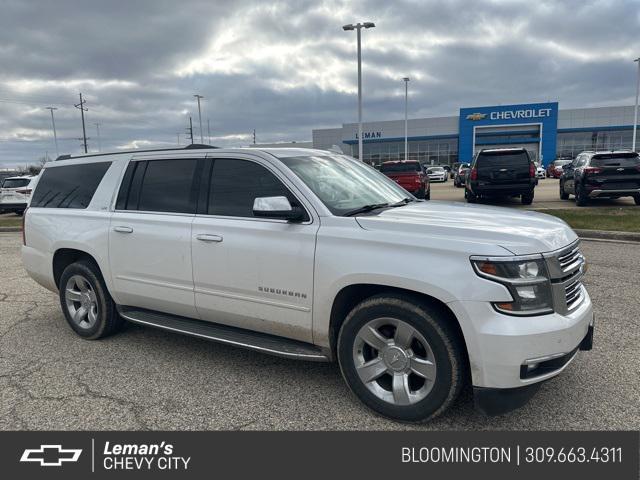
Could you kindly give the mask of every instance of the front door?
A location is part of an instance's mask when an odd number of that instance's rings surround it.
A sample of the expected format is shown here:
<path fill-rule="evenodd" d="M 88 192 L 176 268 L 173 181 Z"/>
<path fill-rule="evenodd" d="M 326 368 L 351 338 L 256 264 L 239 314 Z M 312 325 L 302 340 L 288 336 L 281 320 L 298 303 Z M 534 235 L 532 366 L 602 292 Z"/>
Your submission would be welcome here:
<path fill-rule="evenodd" d="M 253 204 L 256 197 L 285 196 L 294 204 L 304 206 L 293 193 L 285 178 L 281 177 L 273 167 L 259 160 L 218 158 L 209 161 L 210 182 L 206 208 L 194 220 L 192 231 L 192 249 L 196 307 L 202 319 L 253 330 L 267 332 L 302 341 L 311 341 L 314 255 L 318 222 L 307 213 L 307 219 L 299 223 L 289 223 L 283 220 L 257 218 L 253 216 Z"/>

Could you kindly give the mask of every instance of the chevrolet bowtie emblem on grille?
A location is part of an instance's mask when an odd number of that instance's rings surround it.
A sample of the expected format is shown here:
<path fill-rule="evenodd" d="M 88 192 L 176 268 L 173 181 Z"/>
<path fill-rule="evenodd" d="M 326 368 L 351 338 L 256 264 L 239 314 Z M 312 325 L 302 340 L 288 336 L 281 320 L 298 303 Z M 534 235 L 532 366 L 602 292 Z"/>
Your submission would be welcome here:
<path fill-rule="evenodd" d="M 39 449 L 25 449 L 21 457 L 20 462 L 33 462 L 38 463 L 42 466 L 61 466 L 63 462 L 77 462 L 83 449 L 63 449 L 61 445 L 41 445 Z"/>

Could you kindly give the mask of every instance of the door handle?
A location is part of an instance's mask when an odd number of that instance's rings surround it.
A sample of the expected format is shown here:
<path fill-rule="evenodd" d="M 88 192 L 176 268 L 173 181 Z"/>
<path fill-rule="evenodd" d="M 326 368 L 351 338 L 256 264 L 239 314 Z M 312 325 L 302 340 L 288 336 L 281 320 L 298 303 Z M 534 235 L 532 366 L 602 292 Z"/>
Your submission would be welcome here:
<path fill-rule="evenodd" d="M 130 227 L 124 226 L 116 226 L 115 228 L 114 226 L 114 231 L 121 233 L 132 233 L 133 231 L 134 230 Z"/>
<path fill-rule="evenodd" d="M 208 242 L 216 242 L 218 243 L 223 241 L 223 237 L 219 235 L 203 234 L 198 234 L 197 236 L 196 234 L 196 239 L 201 241 Z"/>

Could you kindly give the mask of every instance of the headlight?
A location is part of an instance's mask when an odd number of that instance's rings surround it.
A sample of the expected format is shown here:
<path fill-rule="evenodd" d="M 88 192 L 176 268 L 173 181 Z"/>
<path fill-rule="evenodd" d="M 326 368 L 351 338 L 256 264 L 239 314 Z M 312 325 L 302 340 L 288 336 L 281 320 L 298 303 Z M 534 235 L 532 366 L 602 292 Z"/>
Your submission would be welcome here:
<path fill-rule="evenodd" d="M 544 260 L 540 257 L 531 257 L 512 259 L 496 257 L 492 258 L 478 257 L 471 257 L 472 264 L 477 274 L 482 277 L 502 284 L 508 289 L 513 299 L 513 302 L 493 302 L 494 308 L 502 313 L 514 315 L 539 315 L 553 312 L 553 304 L 549 277 Z"/>

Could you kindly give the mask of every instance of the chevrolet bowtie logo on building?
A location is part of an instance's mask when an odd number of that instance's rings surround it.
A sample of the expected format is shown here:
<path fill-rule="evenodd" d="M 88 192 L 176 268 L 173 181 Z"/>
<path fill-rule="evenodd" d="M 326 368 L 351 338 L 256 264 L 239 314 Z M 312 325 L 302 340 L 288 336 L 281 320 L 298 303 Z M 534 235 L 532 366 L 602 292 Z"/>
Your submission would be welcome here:
<path fill-rule="evenodd" d="M 25 449 L 21 457 L 20 462 L 31 462 L 38 463 L 42 466 L 61 466 L 63 462 L 77 462 L 82 452 L 82 449 L 63 449 L 61 445 L 41 445 L 39 449 Z"/>
<path fill-rule="evenodd" d="M 468 120 L 481 120 L 486 118 L 487 116 L 487 114 L 481 113 L 473 113 L 466 116 L 467 121 Z"/>

